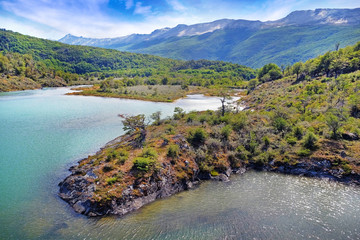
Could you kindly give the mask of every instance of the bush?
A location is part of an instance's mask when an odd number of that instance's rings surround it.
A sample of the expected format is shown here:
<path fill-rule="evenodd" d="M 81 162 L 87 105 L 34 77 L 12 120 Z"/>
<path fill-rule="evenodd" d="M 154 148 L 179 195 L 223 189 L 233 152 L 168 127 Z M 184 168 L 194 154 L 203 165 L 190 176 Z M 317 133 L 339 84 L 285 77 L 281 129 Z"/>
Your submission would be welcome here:
<path fill-rule="evenodd" d="M 228 140 L 229 137 L 232 131 L 232 127 L 229 125 L 224 126 L 221 130 L 221 135 L 224 140 Z"/>
<path fill-rule="evenodd" d="M 222 145 L 221 141 L 219 139 L 215 138 L 209 138 L 206 142 L 206 146 L 207 146 L 209 150 L 216 151 L 220 150 Z"/>
<path fill-rule="evenodd" d="M 212 170 L 210 173 L 212 177 L 213 176 L 214 177 L 219 175 L 219 174 L 216 170 Z"/>
<path fill-rule="evenodd" d="M 247 115 L 246 117 L 245 113 L 241 113 L 233 117 L 234 121 L 232 122 L 232 126 L 234 130 L 239 132 L 240 131 L 246 126 L 247 120 Z"/>
<path fill-rule="evenodd" d="M 186 121 L 187 123 L 191 123 L 195 120 L 196 116 L 194 113 L 192 113 L 188 115 Z"/>
<path fill-rule="evenodd" d="M 238 168 L 242 166 L 240 165 L 242 165 L 240 160 L 236 157 L 236 153 L 232 152 L 231 151 L 228 155 L 228 160 L 230 164 L 230 167 L 234 169 L 234 168 Z"/>
<path fill-rule="evenodd" d="M 198 146 L 204 144 L 207 137 L 207 134 L 203 128 L 198 128 L 193 131 L 191 131 L 189 132 L 188 141 L 190 143 L 194 146 Z"/>
<path fill-rule="evenodd" d="M 129 152 L 128 152 L 124 150 L 120 150 L 119 152 L 118 150 L 117 156 L 118 154 L 118 159 L 117 164 L 123 165 L 128 158 Z"/>
<path fill-rule="evenodd" d="M 287 143 L 293 146 L 294 145 L 297 143 L 297 138 L 292 136 L 288 136 L 286 139 Z"/>
<path fill-rule="evenodd" d="M 113 178 L 108 178 L 104 181 L 106 181 L 108 185 L 112 185 L 113 184 L 117 181 L 117 177 L 111 177 Z"/>
<path fill-rule="evenodd" d="M 303 136 L 303 130 L 300 126 L 296 126 L 293 131 L 294 136 L 299 140 L 301 140 Z"/>
<path fill-rule="evenodd" d="M 282 132 L 280 131 L 285 131 L 287 129 L 288 123 L 284 118 L 280 117 L 276 117 L 273 122 L 273 125 L 277 131 Z"/>
<path fill-rule="evenodd" d="M 309 132 L 306 136 L 304 142 L 304 144 L 303 144 L 305 148 L 311 150 L 315 150 L 317 147 L 316 142 L 317 144 L 317 139 L 315 135 L 311 132 Z"/>
<path fill-rule="evenodd" d="M 109 165 L 105 165 L 103 168 L 103 172 L 108 172 L 113 170 L 114 169 L 113 166 Z"/>
<path fill-rule="evenodd" d="M 178 145 L 174 144 L 173 144 L 169 146 L 167 154 L 168 157 L 174 158 L 178 157 L 180 150 Z"/>
<path fill-rule="evenodd" d="M 135 168 L 137 170 L 145 172 L 148 172 L 151 166 L 152 168 L 153 164 L 154 166 L 155 160 L 148 158 L 142 157 L 138 157 L 134 160 L 133 165 L 134 163 L 133 168 Z"/>
<path fill-rule="evenodd" d="M 262 140 L 263 140 L 264 144 L 264 145 L 267 149 L 270 145 L 270 140 L 268 136 L 264 136 Z"/>
<path fill-rule="evenodd" d="M 311 151 L 308 149 L 303 149 L 299 150 L 297 154 L 300 156 L 305 157 L 311 155 Z"/>
<path fill-rule="evenodd" d="M 251 155 L 252 154 L 248 151 L 242 146 L 238 146 L 236 149 L 236 157 L 240 159 L 241 160 L 248 160 Z"/>
<path fill-rule="evenodd" d="M 158 157 L 156 150 L 152 148 L 145 148 L 140 156 L 144 158 L 157 159 L 157 155 Z"/>

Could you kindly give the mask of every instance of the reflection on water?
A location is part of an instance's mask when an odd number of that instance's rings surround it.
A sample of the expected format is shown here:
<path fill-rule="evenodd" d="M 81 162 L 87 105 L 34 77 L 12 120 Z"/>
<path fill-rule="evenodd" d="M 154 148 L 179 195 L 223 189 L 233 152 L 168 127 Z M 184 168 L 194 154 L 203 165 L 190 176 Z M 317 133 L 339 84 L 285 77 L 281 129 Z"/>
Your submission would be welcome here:
<path fill-rule="evenodd" d="M 156 103 L 130 100 L 72 96 L 64 96 L 67 88 L 52 89 L 1 94 L 0 99 L 0 194 L 0 239 L 305 239 L 359 239 L 360 201 L 360 189 L 319 180 L 266 173 L 250 172 L 240 176 L 233 176 L 230 182 L 205 182 L 196 189 L 180 193 L 169 198 L 160 200 L 148 205 L 136 212 L 121 218 L 116 217 L 88 218 L 77 214 L 63 201 L 57 197 L 57 183 L 70 173 L 66 170 L 78 160 L 94 152 L 110 140 L 122 134 L 122 128 L 117 113 L 135 114 L 140 113 L 150 114 L 161 109 L 163 115 L 171 115 L 175 106 L 180 106 L 187 110 L 212 108 L 216 109 L 221 105 L 218 98 L 195 96 L 172 103 Z"/>

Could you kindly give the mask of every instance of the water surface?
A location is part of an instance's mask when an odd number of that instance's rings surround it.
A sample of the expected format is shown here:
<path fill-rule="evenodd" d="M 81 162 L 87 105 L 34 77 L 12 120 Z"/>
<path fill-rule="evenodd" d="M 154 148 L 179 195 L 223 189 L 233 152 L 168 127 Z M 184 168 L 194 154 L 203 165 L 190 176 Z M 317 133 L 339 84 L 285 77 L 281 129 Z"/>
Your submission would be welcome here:
<path fill-rule="evenodd" d="M 68 88 L 51 89 L 6 93 L 0 94 L 0 234 L 0 239 L 240 239 L 325 239 L 359 239 L 360 207 L 360 189 L 318 180 L 265 173 L 250 172 L 242 176 L 233 177 L 231 183 L 207 182 L 195 190 L 183 192 L 167 199 L 160 200 L 146 206 L 139 211 L 120 218 L 115 217 L 89 218 L 76 214 L 67 204 L 57 197 L 58 183 L 69 174 L 68 168 L 82 158 L 95 152 L 107 142 L 123 133 L 119 113 L 135 114 L 144 113 L 148 115 L 156 111 L 163 111 L 163 116 L 171 115 L 175 106 L 179 106 L 187 110 L 215 109 L 221 106 L 217 98 L 205 97 L 197 95 L 171 103 L 157 103 L 132 100 L 77 96 L 65 96 Z"/>

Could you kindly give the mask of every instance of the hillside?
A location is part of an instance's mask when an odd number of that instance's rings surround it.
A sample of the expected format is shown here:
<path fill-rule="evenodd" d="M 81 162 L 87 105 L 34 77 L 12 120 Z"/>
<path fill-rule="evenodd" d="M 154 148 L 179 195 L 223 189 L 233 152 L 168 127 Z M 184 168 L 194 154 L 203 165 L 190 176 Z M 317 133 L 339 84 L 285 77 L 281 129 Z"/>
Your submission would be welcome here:
<path fill-rule="evenodd" d="M 355 44 L 360 38 L 360 8 L 355 9 L 320 9 L 304 11 L 296 11 L 291 13 L 283 19 L 268 22 L 224 19 L 208 23 L 189 25 L 181 24 L 173 28 L 158 29 L 150 34 L 135 34 L 118 38 L 95 39 L 79 37 L 68 35 L 58 41 L 70 44 L 94 46 L 109 48 L 140 53 L 146 53 L 175 59 L 190 60 L 204 59 L 228 61 L 256 68 L 271 62 L 281 65 L 288 65 L 300 61 L 304 61 L 334 49 L 336 42 L 342 47 Z"/>
<path fill-rule="evenodd" d="M 255 73 L 253 69 L 241 65 L 216 61 L 201 60 L 197 61 L 180 61 L 144 54 L 129 53 L 110 49 L 82 46 L 74 46 L 24 35 L 5 30 L 0 30 L 0 91 L 18 90 L 38 88 L 42 86 L 62 86 L 74 84 L 91 84 L 108 77 L 127 79 L 128 85 L 137 85 L 146 84 L 153 85 L 161 82 L 174 85 L 197 85 L 232 84 L 253 78 Z"/>
<path fill-rule="evenodd" d="M 280 68 L 273 64 L 265 65 L 258 73 L 258 78 L 250 81 L 248 92 L 242 99 L 247 108 L 239 113 L 233 105 L 226 106 L 225 111 L 210 111 L 185 113 L 181 108 L 175 108 L 173 117 L 161 120 L 154 115 L 152 125 L 147 126 L 144 115 L 132 116 L 122 116 L 124 128 L 128 133 L 109 143 L 97 153 L 80 161 L 78 165 L 71 168 L 72 174 L 60 183 L 60 196 L 72 206 L 75 211 L 90 216 L 112 214 L 123 215 L 159 198 L 166 197 L 181 191 L 191 188 L 201 180 L 212 180 L 229 181 L 228 177 L 233 173 L 243 173 L 249 169 L 263 170 L 309 177 L 316 177 L 360 186 L 360 42 L 353 46 L 327 53 L 304 63 L 297 63 L 285 70 L 283 76 L 279 75 Z"/>

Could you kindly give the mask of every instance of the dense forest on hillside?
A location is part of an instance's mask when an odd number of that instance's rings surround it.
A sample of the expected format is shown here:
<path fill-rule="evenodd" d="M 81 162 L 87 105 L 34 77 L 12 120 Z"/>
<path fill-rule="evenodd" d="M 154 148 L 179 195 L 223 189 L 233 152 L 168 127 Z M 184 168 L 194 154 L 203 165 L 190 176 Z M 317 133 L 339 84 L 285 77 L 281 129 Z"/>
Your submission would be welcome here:
<path fill-rule="evenodd" d="M 247 107 L 239 112 L 238 103 L 224 104 L 220 111 L 210 111 L 185 113 L 181 108 L 175 108 L 173 116 L 161 120 L 161 112 L 156 112 L 151 116 L 152 124 L 148 126 L 144 115 L 132 116 L 121 115 L 127 134 L 108 145 L 96 154 L 85 159 L 72 169 L 73 174 L 60 184 L 61 197 L 70 203 L 78 212 L 93 216 L 113 213 L 121 215 L 137 208 L 131 205 L 136 199 L 139 203 L 150 196 L 162 197 L 162 187 L 166 192 L 169 187 L 167 183 L 177 191 L 191 187 L 192 183 L 200 179 L 216 179 L 226 181 L 231 172 L 242 172 L 248 169 L 254 169 L 279 172 L 312 177 L 320 177 L 352 184 L 360 184 L 360 73 L 359 69 L 360 43 L 354 46 L 327 53 L 304 63 L 297 63 L 283 70 L 274 64 L 268 64 L 259 70 L 257 78 L 250 81 L 247 93 L 244 93 L 241 104 Z M 80 188 L 85 189 L 83 193 L 72 194 L 71 190 Z M 224 99 L 232 96 L 224 95 Z M 87 200 L 86 205 L 80 205 Z"/>
<path fill-rule="evenodd" d="M 165 84 L 180 85 L 184 84 L 206 86 L 219 84 L 226 85 L 242 85 L 244 81 L 249 80 L 255 76 L 255 70 L 241 65 L 215 61 L 202 60 L 194 61 L 179 61 L 143 54 L 128 53 L 109 49 L 103 49 L 94 47 L 74 46 L 63 44 L 58 42 L 41 39 L 23 35 L 9 31 L 0 30 L 0 70 L 2 91 L 26 89 L 26 84 L 32 82 L 32 87 L 47 86 L 58 86 L 85 83 L 90 84 L 109 77 L 130 79 L 128 85 L 155 84 Z"/>

